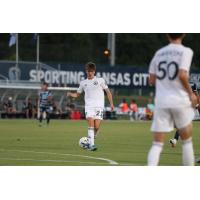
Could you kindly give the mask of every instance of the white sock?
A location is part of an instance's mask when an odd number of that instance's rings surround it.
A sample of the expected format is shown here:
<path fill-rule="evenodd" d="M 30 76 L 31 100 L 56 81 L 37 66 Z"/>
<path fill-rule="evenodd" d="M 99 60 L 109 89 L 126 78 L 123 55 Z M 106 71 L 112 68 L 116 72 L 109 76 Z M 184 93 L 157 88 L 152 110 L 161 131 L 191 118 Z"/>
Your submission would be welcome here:
<path fill-rule="evenodd" d="M 153 142 L 153 144 L 148 154 L 148 166 L 157 166 L 159 162 L 161 151 L 162 153 L 163 145 L 165 144 L 158 142 Z"/>
<path fill-rule="evenodd" d="M 90 141 L 90 145 L 94 145 L 94 128 L 93 127 L 89 127 L 88 130 L 88 137 Z"/>
<path fill-rule="evenodd" d="M 183 165 L 186 166 L 194 166 L 194 154 L 193 147 L 192 138 L 188 138 L 190 139 L 184 140 L 182 142 L 182 157 Z"/>

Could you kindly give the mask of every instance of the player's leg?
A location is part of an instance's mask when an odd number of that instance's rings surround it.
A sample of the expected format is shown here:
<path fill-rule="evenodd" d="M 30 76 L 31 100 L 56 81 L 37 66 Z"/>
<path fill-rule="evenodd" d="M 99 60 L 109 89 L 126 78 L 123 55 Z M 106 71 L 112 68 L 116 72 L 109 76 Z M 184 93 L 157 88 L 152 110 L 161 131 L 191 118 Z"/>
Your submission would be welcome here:
<path fill-rule="evenodd" d="M 39 126 L 42 126 L 43 116 L 43 111 L 44 113 L 43 107 L 40 107 L 39 110 Z"/>
<path fill-rule="evenodd" d="M 154 135 L 154 140 L 151 148 L 148 154 L 148 166 L 157 166 L 159 164 L 160 156 L 161 153 L 164 145 L 165 135 L 165 133 L 163 133 L 155 132 Z"/>
<path fill-rule="evenodd" d="M 49 125 L 50 121 L 50 114 L 47 110 L 46 113 L 46 117 L 47 125 Z"/>
<path fill-rule="evenodd" d="M 94 122 L 94 126 L 95 140 L 96 138 L 99 133 L 99 131 L 101 123 L 102 120 L 98 119 L 97 118 Z"/>
<path fill-rule="evenodd" d="M 88 126 L 88 137 L 90 141 L 89 151 L 90 150 L 92 150 L 93 151 L 97 149 L 95 145 L 94 139 L 95 139 L 94 123 L 94 120 L 95 122 L 94 118 L 89 117 L 87 118 Z"/>
<path fill-rule="evenodd" d="M 43 116 L 43 112 L 40 112 L 39 115 L 39 126 L 42 126 Z"/>
<path fill-rule="evenodd" d="M 171 140 L 169 141 L 172 147 L 175 148 L 178 140 L 179 140 L 180 135 L 178 131 L 177 129 L 173 139 L 169 139 Z"/>
<path fill-rule="evenodd" d="M 174 126 L 172 117 L 170 112 L 169 109 L 156 108 L 154 112 L 153 122 L 151 127 L 151 131 L 154 133 L 153 137 L 153 141 L 152 146 L 148 154 L 148 166 L 156 166 L 159 164 L 160 156 L 161 153 L 163 149 L 165 137 L 165 134 L 173 130 Z"/>
<path fill-rule="evenodd" d="M 177 130 L 174 136 L 174 140 L 175 138 L 178 142 L 180 135 L 178 131 L 179 130 Z"/>
<path fill-rule="evenodd" d="M 192 121 L 194 117 L 194 110 L 190 107 L 188 108 L 184 108 L 178 109 L 178 108 L 174 110 L 173 114 L 178 131 L 180 135 L 180 137 L 182 141 L 182 157 L 183 165 L 188 166 L 193 166 L 194 164 L 194 155 L 192 137 Z"/>
<path fill-rule="evenodd" d="M 28 120 L 29 116 L 29 112 L 28 114 L 29 111 L 26 107 L 26 117 Z"/>
<path fill-rule="evenodd" d="M 103 117 L 104 113 L 103 108 L 95 108 L 94 113 L 95 111 L 95 116 L 94 117 L 95 121 L 94 125 L 95 135 L 95 139 L 99 133 L 99 129 L 100 129 L 101 122 L 103 119 Z"/>
<path fill-rule="evenodd" d="M 182 155 L 183 165 L 188 166 L 193 166 L 194 164 L 194 155 L 192 139 L 192 124 L 189 125 L 185 128 L 179 130 L 181 139 L 182 141 Z"/>

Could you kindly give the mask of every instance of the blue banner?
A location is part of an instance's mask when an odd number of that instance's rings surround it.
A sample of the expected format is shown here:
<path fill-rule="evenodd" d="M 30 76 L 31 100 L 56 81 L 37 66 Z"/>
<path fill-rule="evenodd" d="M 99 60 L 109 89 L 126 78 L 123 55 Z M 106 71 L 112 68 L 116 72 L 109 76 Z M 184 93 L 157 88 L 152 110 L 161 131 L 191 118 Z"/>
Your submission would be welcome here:
<path fill-rule="evenodd" d="M 36 63 L 26 62 L 20 62 L 17 67 L 14 62 L 5 62 L 1 61 L 0 64 L 0 79 L 15 80 L 27 80 L 32 82 L 36 82 L 37 80 L 46 82 L 57 85 L 78 86 L 81 80 L 82 80 L 86 77 L 85 74 L 84 65 L 56 64 L 51 64 L 49 65 L 41 63 L 38 67 Z M 112 67 L 105 65 L 97 65 L 97 71 L 96 76 L 104 78 L 110 87 L 122 87 L 126 88 L 135 87 L 148 87 L 148 69 L 144 67 L 130 66 L 118 66 Z M 191 75 L 191 79 L 196 82 L 200 82 L 200 71 L 192 71 Z"/>

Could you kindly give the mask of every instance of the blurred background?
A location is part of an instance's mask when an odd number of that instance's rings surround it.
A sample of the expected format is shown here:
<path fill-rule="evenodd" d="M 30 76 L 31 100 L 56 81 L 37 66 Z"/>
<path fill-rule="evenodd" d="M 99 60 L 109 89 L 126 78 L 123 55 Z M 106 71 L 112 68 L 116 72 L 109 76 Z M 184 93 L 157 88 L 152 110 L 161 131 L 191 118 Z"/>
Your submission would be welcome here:
<path fill-rule="evenodd" d="M 109 119 L 116 119 L 120 118 L 134 120 L 148 120 L 152 118 L 154 105 L 153 106 L 154 89 L 148 85 L 148 66 L 156 50 L 167 44 L 168 42 L 165 34 L 139 34 L 103 33 L 99 34 L 89 33 L 69 34 L 65 33 L 61 34 L 45 33 L 2 33 L 0 36 L 0 106 L 1 118 L 36 118 L 37 114 L 37 99 L 39 87 L 42 82 L 48 82 L 54 96 L 52 107 L 53 107 L 52 118 L 75 119 L 80 119 L 84 118 L 84 106 L 83 97 L 78 100 L 67 99 L 65 93 L 69 90 L 76 90 L 81 80 L 85 77 L 84 64 L 90 61 L 97 63 L 97 75 L 104 78 L 112 91 L 116 108 L 115 113 L 110 113 L 107 102 L 106 101 L 105 116 Z M 195 81 L 199 88 L 200 76 L 200 34 L 187 34 L 183 44 L 190 47 L 194 50 L 194 57 L 192 65 L 191 80 Z"/>

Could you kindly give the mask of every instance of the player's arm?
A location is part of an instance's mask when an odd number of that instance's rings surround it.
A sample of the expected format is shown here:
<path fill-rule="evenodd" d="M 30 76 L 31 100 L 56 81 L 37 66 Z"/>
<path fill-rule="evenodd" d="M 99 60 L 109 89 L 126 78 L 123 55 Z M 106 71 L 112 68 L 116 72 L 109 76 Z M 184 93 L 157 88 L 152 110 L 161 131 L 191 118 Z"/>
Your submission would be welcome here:
<path fill-rule="evenodd" d="M 148 81 L 150 86 L 154 86 L 156 82 L 156 64 L 155 59 L 156 61 L 156 55 L 154 55 L 153 59 L 151 61 L 149 68 L 149 77 Z"/>
<path fill-rule="evenodd" d="M 180 69 L 178 74 L 178 78 L 179 78 L 184 88 L 188 94 L 192 103 L 192 105 L 194 108 L 197 104 L 197 98 L 195 94 L 193 92 L 191 87 L 189 83 L 189 79 L 188 72 L 186 70 Z"/>
<path fill-rule="evenodd" d="M 156 75 L 151 73 L 149 75 L 149 84 L 150 86 L 154 86 L 156 82 Z"/>
<path fill-rule="evenodd" d="M 189 83 L 189 74 L 190 68 L 192 61 L 193 55 L 193 51 L 190 49 L 189 48 L 186 52 L 186 49 L 183 53 L 183 54 L 179 67 L 178 77 L 181 83 L 185 90 L 188 94 L 193 107 L 195 107 L 197 104 L 197 98 L 195 94 L 193 92 L 191 87 Z"/>
<path fill-rule="evenodd" d="M 67 95 L 68 97 L 77 98 L 80 96 L 83 91 L 83 87 L 81 82 L 78 89 L 76 92 L 68 92 Z"/>
<path fill-rule="evenodd" d="M 73 92 L 68 92 L 67 95 L 69 97 L 77 98 L 82 94 L 77 92 L 71 93 Z"/>
<path fill-rule="evenodd" d="M 105 90 L 105 91 L 107 95 L 110 105 L 112 112 L 114 110 L 114 106 L 112 94 L 108 88 L 106 89 Z"/>
<path fill-rule="evenodd" d="M 196 95 L 197 99 L 197 103 L 196 108 L 200 108 L 200 97 L 197 90 L 196 92 L 195 90 L 194 94 Z"/>

